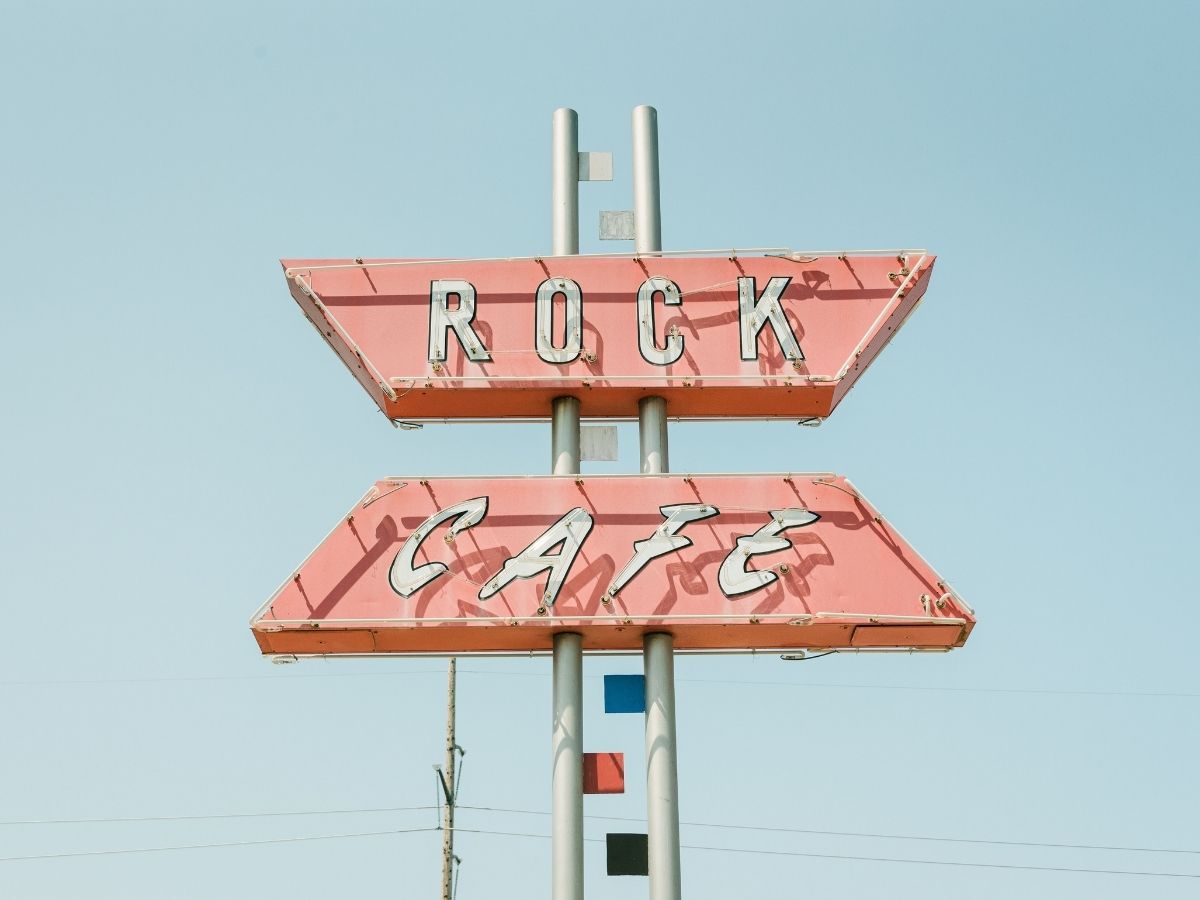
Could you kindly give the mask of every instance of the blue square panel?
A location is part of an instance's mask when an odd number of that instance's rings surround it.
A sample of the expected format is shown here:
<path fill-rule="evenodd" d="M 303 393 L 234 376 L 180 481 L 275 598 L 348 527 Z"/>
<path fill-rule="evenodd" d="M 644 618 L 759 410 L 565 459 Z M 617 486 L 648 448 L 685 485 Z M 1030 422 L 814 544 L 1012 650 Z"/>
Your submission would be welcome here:
<path fill-rule="evenodd" d="M 641 675 L 604 675 L 604 707 L 606 713 L 645 713 L 645 678 Z"/>

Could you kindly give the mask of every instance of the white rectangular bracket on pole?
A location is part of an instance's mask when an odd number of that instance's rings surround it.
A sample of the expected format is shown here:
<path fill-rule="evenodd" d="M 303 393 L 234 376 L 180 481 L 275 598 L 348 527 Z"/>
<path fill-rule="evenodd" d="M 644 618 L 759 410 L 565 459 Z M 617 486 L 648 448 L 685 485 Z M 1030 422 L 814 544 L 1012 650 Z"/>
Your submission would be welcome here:
<path fill-rule="evenodd" d="M 578 155 L 578 178 L 579 182 L 596 181 L 613 181 L 613 154 L 608 151 L 580 151 Z"/>
<path fill-rule="evenodd" d="M 616 461 L 618 457 L 618 438 L 616 426 L 602 425 L 581 426 L 580 433 L 580 461 Z"/>
<path fill-rule="evenodd" d="M 624 240 L 631 241 L 635 239 L 635 231 L 634 214 L 632 210 L 614 211 L 606 211 L 602 210 L 599 215 L 599 240 Z"/>

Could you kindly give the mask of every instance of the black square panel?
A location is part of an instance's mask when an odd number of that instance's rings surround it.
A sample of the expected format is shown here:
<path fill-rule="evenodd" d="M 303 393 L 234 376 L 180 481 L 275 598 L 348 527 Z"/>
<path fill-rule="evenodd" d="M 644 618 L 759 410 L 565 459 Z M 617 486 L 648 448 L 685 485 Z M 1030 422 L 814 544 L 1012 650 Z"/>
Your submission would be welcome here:
<path fill-rule="evenodd" d="M 641 876 L 648 876 L 648 838 L 646 834 L 610 833 L 606 835 L 607 853 L 607 875 L 612 876 L 622 876 L 626 875 Z"/>

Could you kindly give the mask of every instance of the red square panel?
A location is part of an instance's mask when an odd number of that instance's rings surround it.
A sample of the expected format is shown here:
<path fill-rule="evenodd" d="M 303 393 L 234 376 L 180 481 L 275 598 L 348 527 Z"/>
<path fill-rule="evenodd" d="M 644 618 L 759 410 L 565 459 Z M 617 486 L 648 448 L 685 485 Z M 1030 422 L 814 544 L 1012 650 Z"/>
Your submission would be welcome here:
<path fill-rule="evenodd" d="M 583 794 L 618 794 L 624 792 L 624 764 L 623 753 L 583 753 Z"/>

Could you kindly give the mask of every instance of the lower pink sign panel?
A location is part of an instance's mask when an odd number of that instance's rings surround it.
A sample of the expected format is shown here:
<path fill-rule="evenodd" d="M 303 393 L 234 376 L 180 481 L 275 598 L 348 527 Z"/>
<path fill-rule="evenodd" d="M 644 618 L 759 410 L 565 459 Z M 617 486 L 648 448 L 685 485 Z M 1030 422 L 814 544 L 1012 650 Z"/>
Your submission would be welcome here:
<path fill-rule="evenodd" d="M 555 632 L 578 632 L 590 651 L 640 650 L 645 632 L 671 632 L 678 650 L 725 651 L 837 648 L 947 649 L 963 645 L 975 622 L 971 609 L 844 477 L 828 474 L 757 475 L 565 476 L 490 478 L 391 478 L 377 482 L 255 616 L 250 626 L 262 652 L 269 654 L 474 653 L 549 652 Z"/>

